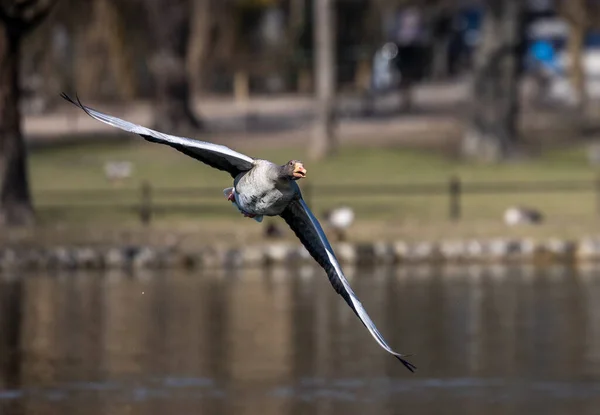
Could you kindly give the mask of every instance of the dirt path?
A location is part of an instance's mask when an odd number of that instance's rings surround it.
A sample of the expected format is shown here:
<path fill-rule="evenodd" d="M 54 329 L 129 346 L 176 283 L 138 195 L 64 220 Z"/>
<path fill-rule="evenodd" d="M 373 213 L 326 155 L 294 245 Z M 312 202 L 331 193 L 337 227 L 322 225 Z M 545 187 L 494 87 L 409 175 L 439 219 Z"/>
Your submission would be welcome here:
<path fill-rule="evenodd" d="M 368 117 L 363 114 L 364 100 L 355 94 L 343 94 L 338 97 L 338 109 L 340 120 L 338 132 L 341 144 L 356 143 L 378 145 L 394 145 L 428 147 L 445 147 L 454 143 L 462 136 L 463 124 L 461 115 L 468 106 L 467 84 L 464 80 L 439 84 L 425 84 L 417 86 L 413 93 L 414 111 L 408 114 L 399 112 L 400 95 L 392 94 L 378 98 L 375 107 L 375 116 Z M 204 119 L 207 129 L 195 137 L 241 148 L 257 146 L 302 145 L 310 139 L 314 105 L 313 97 L 296 95 L 279 95 L 275 96 L 254 96 L 246 102 L 236 102 L 230 97 L 204 97 L 196 99 L 196 110 Z M 24 116 L 24 128 L 28 142 L 33 145 L 42 145 L 100 139 L 105 140 L 109 136 L 118 137 L 118 131 L 111 127 L 93 120 L 84 113 L 62 101 L 53 113 Z M 523 107 L 522 127 L 545 139 L 549 136 L 570 137 L 580 128 L 581 120 L 567 111 L 550 111 Z M 150 102 L 137 101 L 120 105 L 83 101 L 88 105 L 97 109 L 146 126 L 152 126 L 152 114 Z"/>
<path fill-rule="evenodd" d="M 215 97 L 205 99 L 197 104 L 197 109 L 206 121 L 207 131 L 196 136 L 207 140 L 240 146 L 251 145 L 300 145 L 310 137 L 311 131 L 313 101 L 310 97 L 294 96 L 256 97 L 245 103 L 236 103 L 232 99 Z M 460 136 L 462 126 L 460 121 L 454 116 L 430 109 L 441 104 L 432 98 L 417 100 L 422 107 L 428 107 L 428 113 L 397 114 L 398 97 L 390 96 L 378 101 L 376 117 L 366 117 L 361 114 L 362 99 L 350 96 L 340 99 L 340 112 L 339 135 L 342 143 L 353 143 L 419 145 L 440 144 Z M 98 122 L 64 103 L 54 113 L 24 116 L 24 130 L 29 143 L 39 145 L 69 142 L 105 137 L 118 133 L 114 128 Z M 114 105 L 91 102 L 85 104 L 100 110 L 143 125 L 152 125 L 151 105 L 147 102 L 137 101 L 126 105 Z M 440 102 L 447 105 L 449 97 Z"/>

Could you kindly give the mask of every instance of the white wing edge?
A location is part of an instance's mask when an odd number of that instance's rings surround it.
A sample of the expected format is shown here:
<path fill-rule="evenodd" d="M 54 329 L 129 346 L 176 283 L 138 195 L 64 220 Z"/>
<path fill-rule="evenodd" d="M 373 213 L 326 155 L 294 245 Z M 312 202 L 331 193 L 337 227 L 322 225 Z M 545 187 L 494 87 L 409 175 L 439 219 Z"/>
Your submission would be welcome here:
<path fill-rule="evenodd" d="M 212 151 L 234 157 L 250 163 L 254 162 L 253 158 L 233 150 L 225 146 L 202 141 L 188 138 L 175 136 L 163 133 L 138 125 L 110 115 L 105 114 L 85 106 L 78 100 L 77 102 L 73 100 L 64 93 L 63 98 L 84 110 L 90 116 L 95 119 L 104 123 L 131 133 L 147 135 L 157 138 L 166 142 L 182 145 L 191 148 Z"/>
<path fill-rule="evenodd" d="M 379 345 L 389 353 L 398 357 L 406 357 L 406 356 L 396 352 L 389 346 L 369 316 L 358 298 L 353 291 L 342 271 L 338 261 L 328 240 L 318 221 L 306 204 L 303 199 L 299 199 L 303 208 L 306 212 L 314 228 L 317 230 L 320 240 L 326 251 L 330 262 L 336 271 L 338 277 L 349 295 L 352 302 L 360 318 Z"/>

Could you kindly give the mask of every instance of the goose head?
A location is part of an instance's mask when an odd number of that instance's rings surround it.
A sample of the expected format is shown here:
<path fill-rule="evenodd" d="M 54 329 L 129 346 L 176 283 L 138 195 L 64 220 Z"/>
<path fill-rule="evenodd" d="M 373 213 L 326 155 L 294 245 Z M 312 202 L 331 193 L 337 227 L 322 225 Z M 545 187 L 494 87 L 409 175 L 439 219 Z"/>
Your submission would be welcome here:
<path fill-rule="evenodd" d="M 305 177 L 307 172 L 303 165 L 302 161 L 294 160 L 290 160 L 289 162 L 281 166 L 280 167 L 280 177 L 286 178 L 290 180 L 298 180 Z"/>

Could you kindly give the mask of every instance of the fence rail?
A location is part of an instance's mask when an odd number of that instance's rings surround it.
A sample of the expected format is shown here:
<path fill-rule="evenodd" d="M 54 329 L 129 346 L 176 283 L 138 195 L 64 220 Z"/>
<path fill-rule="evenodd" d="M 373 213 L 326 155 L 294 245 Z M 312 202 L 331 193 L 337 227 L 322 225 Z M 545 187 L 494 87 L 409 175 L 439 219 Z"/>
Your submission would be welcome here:
<path fill-rule="evenodd" d="M 457 176 L 452 176 L 445 182 L 398 184 L 362 184 L 316 185 L 308 183 L 303 186 L 303 195 L 310 207 L 314 198 L 324 199 L 330 197 L 348 196 L 353 198 L 360 197 L 390 196 L 395 197 L 428 196 L 447 196 L 448 220 L 457 221 L 462 217 L 463 196 L 470 195 L 524 194 L 591 193 L 595 195 L 595 204 L 594 211 L 600 215 L 600 176 L 594 180 L 473 182 L 464 182 Z M 197 187 L 156 187 L 145 181 L 137 191 L 131 188 L 68 190 L 40 190 L 35 193 L 37 200 L 44 200 L 38 203 L 39 208 L 48 210 L 75 209 L 107 210 L 133 212 L 138 215 L 141 223 L 149 225 L 155 213 L 174 212 L 219 212 L 223 206 L 205 202 L 222 193 L 222 187 L 211 186 Z M 177 198 L 193 198 L 195 201 L 172 202 Z M 67 202 L 77 200 L 76 204 Z M 202 204 L 197 200 L 206 200 Z"/>

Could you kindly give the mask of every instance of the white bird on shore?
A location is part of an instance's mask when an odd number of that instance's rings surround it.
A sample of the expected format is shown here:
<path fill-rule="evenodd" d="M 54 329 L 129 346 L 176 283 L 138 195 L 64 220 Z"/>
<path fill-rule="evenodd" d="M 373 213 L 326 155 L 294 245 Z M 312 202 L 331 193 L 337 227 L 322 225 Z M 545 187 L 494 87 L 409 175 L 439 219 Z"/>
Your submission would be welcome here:
<path fill-rule="evenodd" d="M 324 215 L 328 224 L 336 234 L 338 241 L 346 241 L 346 232 L 354 220 L 354 211 L 349 207 L 345 206 L 341 206 L 324 212 Z"/>
<path fill-rule="evenodd" d="M 131 162 L 127 161 L 110 161 L 104 164 L 104 170 L 106 178 L 113 183 L 122 181 L 122 180 L 130 178 L 132 173 L 133 167 Z"/>
<path fill-rule="evenodd" d="M 396 352 L 389 346 L 372 321 L 348 282 L 329 242 L 318 221 L 306 204 L 296 181 L 306 176 L 306 170 L 300 161 L 292 160 L 280 166 L 269 161 L 250 157 L 221 145 L 161 133 L 94 110 L 83 105 L 79 100 L 75 101 L 63 93 L 62 97 L 83 110 L 94 119 L 123 130 L 140 135 L 148 141 L 167 145 L 214 168 L 227 172 L 234 178 L 233 186 L 224 190 L 226 197 L 247 217 L 251 217 L 260 222 L 264 216 L 281 216 L 290 227 L 311 255 L 325 270 L 334 289 L 347 303 L 381 347 L 402 362 L 404 366 L 412 372 L 417 368 L 405 359 L 406 356 Z"/>
<path fill-rule="evenodd" d="M 509 226 L 525 225 L 534 224 L 540 224 L 543 220 L 543 216 L 541 212 L 536 209 L 525 207 L 518 206 L 514 206 L 507 209 L 504 214 L 504 222 Z"/>

